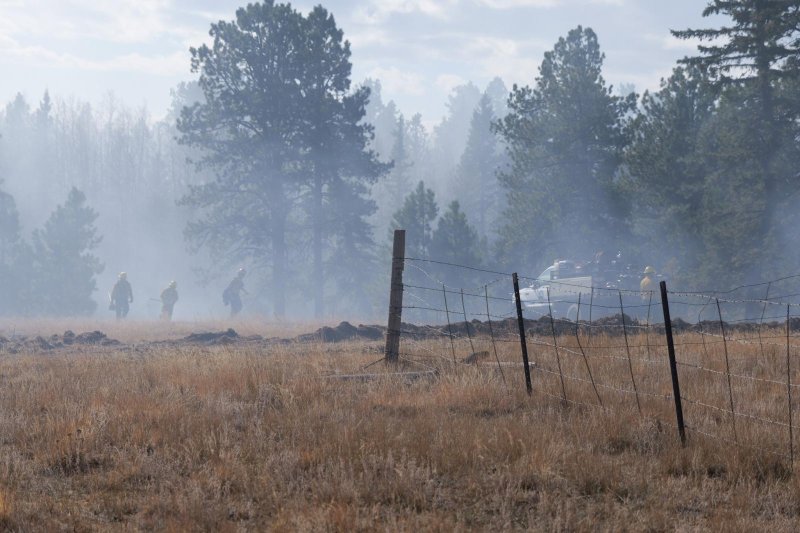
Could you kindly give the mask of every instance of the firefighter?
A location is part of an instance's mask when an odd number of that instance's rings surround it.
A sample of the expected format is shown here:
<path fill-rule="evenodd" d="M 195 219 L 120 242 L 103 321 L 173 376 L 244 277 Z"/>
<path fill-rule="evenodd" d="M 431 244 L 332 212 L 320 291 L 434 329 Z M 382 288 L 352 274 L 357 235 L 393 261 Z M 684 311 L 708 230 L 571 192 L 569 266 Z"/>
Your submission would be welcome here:
<path fill-rule="evenodd" d="M 231 317 L 236 316 L 243 308 L 241 297 L 242 293 L 247 294 L 247 292 L 244 288 L 243 281 L 246 271 L 244 268 L 240 268 L 237 273 L 236 277 L 232 280 L 223 292 L 223 304 L 231 306 Z"/>
<path fill-rule="evenodd" d="M 126 317 L 129 311 L 129 306 L 133 301 L 132 287 L 128 281 L 126 272 L 120 272 L 118 279 L 109 295 L 110 303 L 109 309 L 115 311 L 118 320 Z"/>
<path fill-rule="evenodd" d="M 655 284 L 653 278 L 656 272 L 652 266 L 646 266 L 643 273 L 643 277 L 640 283 L 640 287 L 641 295 L 643 300 L 649 300 L 650 293 L 655 290 Z"/>
<path fill-rule="evenodd" d="M 177 302 L 179 298 L 177 290 L 177 285 L 176 281 L 171 281 L 168 286 L 161 293 L 160 297 L 162 304 L 161 319 L 168 321 L 172 319 L 173 312 L 175 303 Z"/>

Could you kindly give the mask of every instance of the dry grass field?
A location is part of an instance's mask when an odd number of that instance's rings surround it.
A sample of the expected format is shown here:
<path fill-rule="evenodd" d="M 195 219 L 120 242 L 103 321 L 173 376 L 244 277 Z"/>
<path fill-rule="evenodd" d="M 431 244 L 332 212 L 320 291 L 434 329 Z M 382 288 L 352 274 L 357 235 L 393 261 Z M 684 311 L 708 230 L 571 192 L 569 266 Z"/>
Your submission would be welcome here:
<path fill-rule="evenodd" d="M 132 346 L 137 341 L 180 336 L 212 325 L 23 323 L 27 334 L 100 329 L 127 344 L 89 350 L 72 346 L 44 353 L 0 354 L 0 530 L 23 531 L 161 530 L 390 531 L 542 530 L 579 531 L 753 530 L 796 531 L 800 522 L 800 486 L 787 455 L 788 429 L 740 416 L 735 433 L 726 413 L 686 404 L 687 424 L 721 438 L 707 438 L 691 430 L 686 449 L 678 441 L 671 401 L 662 397 L 671 393 L 665 350 L 640 335 L 631 337 L 631 365 L 640 395 L 641 415 L 634 398 L 626 353 L 619 336 L 584 337 L 585 361 L 574 337 L 564 337 L 559 361 L 545 339 L 531 339 L 534 395 L 526 396 L 521 366 L 504 366 L 505 384 L 492 358 L 478 366 L 452 365 L 452 350 L 461 358 L 469 353 L 463 338 L 454 347 L 444 340 L 402 342 L 410 368 L 435 367 L 439 376 L 412 381 L 390 376 L 364 382 L 329 378 L 335 374 L 356 373 L 380 357 L 380 343 L 290 344 L 279 346 Z M 685 397 L 724 408 L 729 400 L 725 376 L 694 368 L 725 369 L 721 343 L 699 346 L 697 335 L 685 335 L 678 358 L 689 365 L 681 369 Z M 735 409 L 764 419 L 787 421 L 786 388 L 766 382 L 735 378 Z M 730 345 L 731 373 L 777 380 L 785 376 L 785 354 L 775 342 L 762 355 L 749 344 Z M 312 329 L 307 325 L 244 324 L 234 326 L 242 333 L 288 336 Z M 520 362 L 518 344 L 500 341 L 499 358 L 508 362 Z M 555 368 L 560 362 L 565 375 L 566 404 Z M 588 360 L 603 408 L 587 378 Z M 380 374 L 389 371 L 379 363 L 366 370 Z M 488 347 L 486 339 L 476 339 L 476 350 Z"/>

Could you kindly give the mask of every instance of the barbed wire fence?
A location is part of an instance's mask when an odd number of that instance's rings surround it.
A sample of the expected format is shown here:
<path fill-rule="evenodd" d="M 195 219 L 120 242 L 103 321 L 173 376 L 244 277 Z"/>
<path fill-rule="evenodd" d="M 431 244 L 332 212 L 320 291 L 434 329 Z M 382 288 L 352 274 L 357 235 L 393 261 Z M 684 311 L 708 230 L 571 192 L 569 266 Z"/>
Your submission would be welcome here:
<path fill-rule="evenodd" d="M 741 451 L 778 458 L 793 469 L 795 444 L 794 429 L 800 378 L 795 360 L 800 326 L 800 274 L 723 291 L 668 291 L 664 281 L 659 291 L 600 286 L 571 278 L 545 280 L 532 275 L 503 272 L 423 258 L 406 257 L 395 252 L 392 291 L 385 360 L 436 372 L 476 365 L 496 373 L 499 381 L 511 390 L 524 382 L 530 394 L 572 408 L 627 413 L 675 430 L 685 445 L 693 439 L 709 439 Z"/>

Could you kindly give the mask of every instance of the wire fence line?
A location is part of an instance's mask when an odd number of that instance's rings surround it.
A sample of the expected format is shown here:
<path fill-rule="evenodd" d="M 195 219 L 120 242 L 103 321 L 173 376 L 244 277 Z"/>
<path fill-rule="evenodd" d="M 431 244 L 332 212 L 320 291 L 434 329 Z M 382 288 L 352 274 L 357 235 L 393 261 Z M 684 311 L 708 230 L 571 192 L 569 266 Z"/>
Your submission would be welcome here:
<path fill-rule="evenodd" d="M 800 274 L 762 283 L 742 285 L 727 291 L 668 291 L 672 320 L 665 324 L 660 292 L 571 283 L 568 279 L 544 281 L 532 276 L 517 276 L 526 282 L 520 297 L 521 316 L 517 313 L 512 274 L 430 259 L 403 258 L 410 278 L 403 286 L 402 362 L 428 369 L 461 368 L 474 365 L 493 371 L 507 388 L 520 387 L 524 369 L 531 373 L 532 393 L 568 406 L 579 406 L 611 412 L 631 412 L 644 419 L 677 428 L 673 404 L 682 404 L 690 437 L 712 439 L 746 450 L 783 457 L 793 466 L 795 442 L 796 390 L 800 385 L 796 360 L 800 335 L 800 302 L 790 300 L 800 295 Z M 674 328 L 675 377 L 680 381 L 680 393 L 675 396 L 670 370 L 669 347 L 664 332 Z M 736 297 L 739 290 L 764 288 L 764 298 Z M 520 359 L 521 352 L 531 355 L 527 367 Z M 796 291 L 786 285 L 796 281 Z"/>

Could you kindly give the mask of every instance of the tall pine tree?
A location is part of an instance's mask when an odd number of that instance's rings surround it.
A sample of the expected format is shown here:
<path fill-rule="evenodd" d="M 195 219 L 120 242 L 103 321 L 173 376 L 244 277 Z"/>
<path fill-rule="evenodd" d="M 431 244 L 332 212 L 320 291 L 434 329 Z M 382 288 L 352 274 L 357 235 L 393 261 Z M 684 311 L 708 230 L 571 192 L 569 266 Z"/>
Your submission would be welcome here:
<path fill-rule="evenodd" d="M 14 315 L 19 316 L 27 313 L 30 309 L 28 291 L 31 277 L 28 246 L 21 239 L 19 216 L 14 199 L 11 195 L 0 189 L 0 315 Z"/>
<path fill-rule="evenodd" d="M 430 189 L 426 188 L 424 182 L 420 181 L 414 191 L 405 197 L 402 207 L 393 216 L 391 229 L 406 229 L 406 257 L 426 258 L 430 255 L 434 226 L 439 211 L 434 192 Z"/>
<path fill-rule="evenodd" d="M 500 233 L 500 252 L 508 258 L 519 262 L 526 270 L 549 263 L 556 256 L 579 258 L 589 256 L 597 250 L 619 246 L 627 237 L 626 229 L 621 222 L 626 217 L 626 208 L 614 180 L 626 140 L 626 116 L 633 108 L 636 96 L 618 97 L 602 78 L 603 56 L 594 31 L 579 26 L 557 42 L 553 50 L 546 53 L 533 88 L 515 86 L 509 100 L 509 114 L 495 126 L 505 142 L 511 167 L 499 177 L 506 193 L 508 205 Z"/>
<path fill-rule="evenodd" d="M 103 265 L 93 252 L 101 240 L 95 227 L 98 214 L 86 204 L 86 196 L 80 191 L 73 188 L 64 204 L 57 207 L 45 224 L 43 230 L 36 230 L 33 235 L 34 264 L 34 283 L 33 296 L 37 304 L 36 312 L 50 316 L 91 315 L 94 311 L 97 303 L 91 298 L 96 289 L 96 276 L 103 271 Z"/>
<path fill-rule="evenodd" d="M 441 262 L 472 267 L 480 267 L 482 263 L 482 250 L 481 241 L 475 228 L 469 224 L 467 217 L 461 209 L 458 201 L 452 201 L 441 217 L 432 236 L 430 248 L 432 257 Z M 469 287 L 477 283 L 474 271 L 449 265 L 433 264 L 432 270 L 437 273 L 439 279 L 445 280 L 448 285 L 455 287 Z"/>
<path fill-rule="evenodd" d="M 369 246 L 369 235 L 355 230 L 353 224 L 335 224 L 332 219 L 342 213 L 366 218 L 375 206 L 365 197 L 368 185 L 386 170 L 367 148 L 372 128 L 363 122 L 369 89 L 350 90 L 350 48 L 331 15 L 319 6 L 305 16 L 289 5 L 267 0 L 238 10 L 235 21 L 212 24 L 213 45 L 192 49 L 192 69 L 200 74 L 199 82 L 205 101 L 184 109 L 178 123 L 182 142 L 204 150 L 201 164 L 216 172 L 214 181 L 192 189 L 183 202 L 200 210 L 200 217 L 187 226 L 187 236 L 198 246 L 209 246 L 214 256 L 229 263 L 249 260 L 270 271 L 275 315 L 285 315 L 286 298 L 285 287 L 290 278 L 290 243 L 310 242 L 312 279 L 308 285 L 317 315 L 323 314 L 326 281 L 325 260 L 330 258 L 330 244 L 333 239 L 359 239 L 358 247 Z M 347 233 L 333 235 L 334 228 Z M 343 187 L 351 187 L 349 192 L 341 194 Z"/>
<path fill-rule="evenodd" d="M 649 265 L 672 265 L 671 277 L 680 283 L 697 282 L 698 270 L 702 263 L 702 232 L 711 221 L 706 220 L 704 209 L 708 167 L 701 142 L 707 133 L 708 124 L 716 109 L 717 99 L 708 79 L 699 67 L 677 67 L 669 79 L 663 81 L 659 91 L 643 95 L 640 108 L 632 124 L 631 144 L 626 148 L 624 161 L 625 175 L 623 185 L 631 200 L 632 231 L 641 241 L 641 255 Z"/>
<path fill-rule="evenodd" d="M 333 237 L 345 242 L 352 251 L 365 251 L 373 244 L 370 233 L 362 230 L 358 221 L 363 220 L 374 212 L 375 204 L 365 197 L 369 186 L 387 171 L 388 165 L 379 163 L 374 152 L 367 148 L 372 137 L 373 128 L 363 122 L 369 97 L 369 89 L 361 87 L 351 92 L 350 44 L 343 39 L 343 33 L 337 26 L 333 16 L 321 6 L 316 6 L 303 21 L 302 31 L 305 44 L 305 56 L 301 56 L 299 85 L 302 98 L 297 109 L 302 111 L 296 118 L 298 148 L 303 152 L 309 175 L 308 186 L 310 194 L 307 211 L 312 227 L 312 275 L 309 285 L 313 291 L 315 317 L 321 318 L 325 311 L 326 255 L 337 248 L 329 246 Z M 336 255 L 332 262 L 341 267 L 343 262 L 352 268 L 363 268 L 364 252 L 348 256 Z M 355 223 L 337 223 L 336 219 L 344 213 L 356 218 Z"/>
<path fill-rule="evenodd" d="M 492 124 L 495 120 L 492 103 L 488 95 L 484 93 L 473 114 L 466 146 L 457 170 L 458 197 L 468 217 L 474 224 L 481 238 L 487 238 L 494 228 L 497 211 L 501 197 L 501 193 L 497 176 L 501 161 L 496 134 L 492 129 Z"/>
<path fill-rule="evenodd" d="M 775 97 L 781 80 L 798 77 L 800 53 L 800 0 L 710 0 L 702 16 L 720 16 L 730 19 L 731 23 L 716 28 L 690 29 L 672 32 L 677 37 L 683 39 L 700 39 L 699 55 L 684 59 L 683 62 L 707 70 L 718 87 L 730 89 L 722 96 L 728 103 L 737 100 L 741 111 L 740 120 L 747 116 L 747 128 L 727 128 L 729 147 L 742 149 L 732 158 L 747 163 L 748 173 L 743 175 L 741 166 L 736 166 L 738 186 L 750 190 L 747 201 L 751 216 L 756 209 L 758 224 L 748 226 L 747 231 L 755 232 L 746 239 L 756 247 L 755 253 L 738 256 L 736 263 L 741 274 L 753 282 L 763 274 L 761 266 L 764 257 L 773 257 L 779 253 L 780 246 L 776 232 L 776 215 L 782 211 L 782 202 L 800 188 L 800 182 L 792 171 L 783 167 L 781 153 L 785 153 L 787 141 L 792 143 L 791 130 L 800 110 Z M 737 141 L 730 136 L 737 130 L 744 138 Z M 752 163 L 757 164 L 757 169 L 750 168 Z"/>

